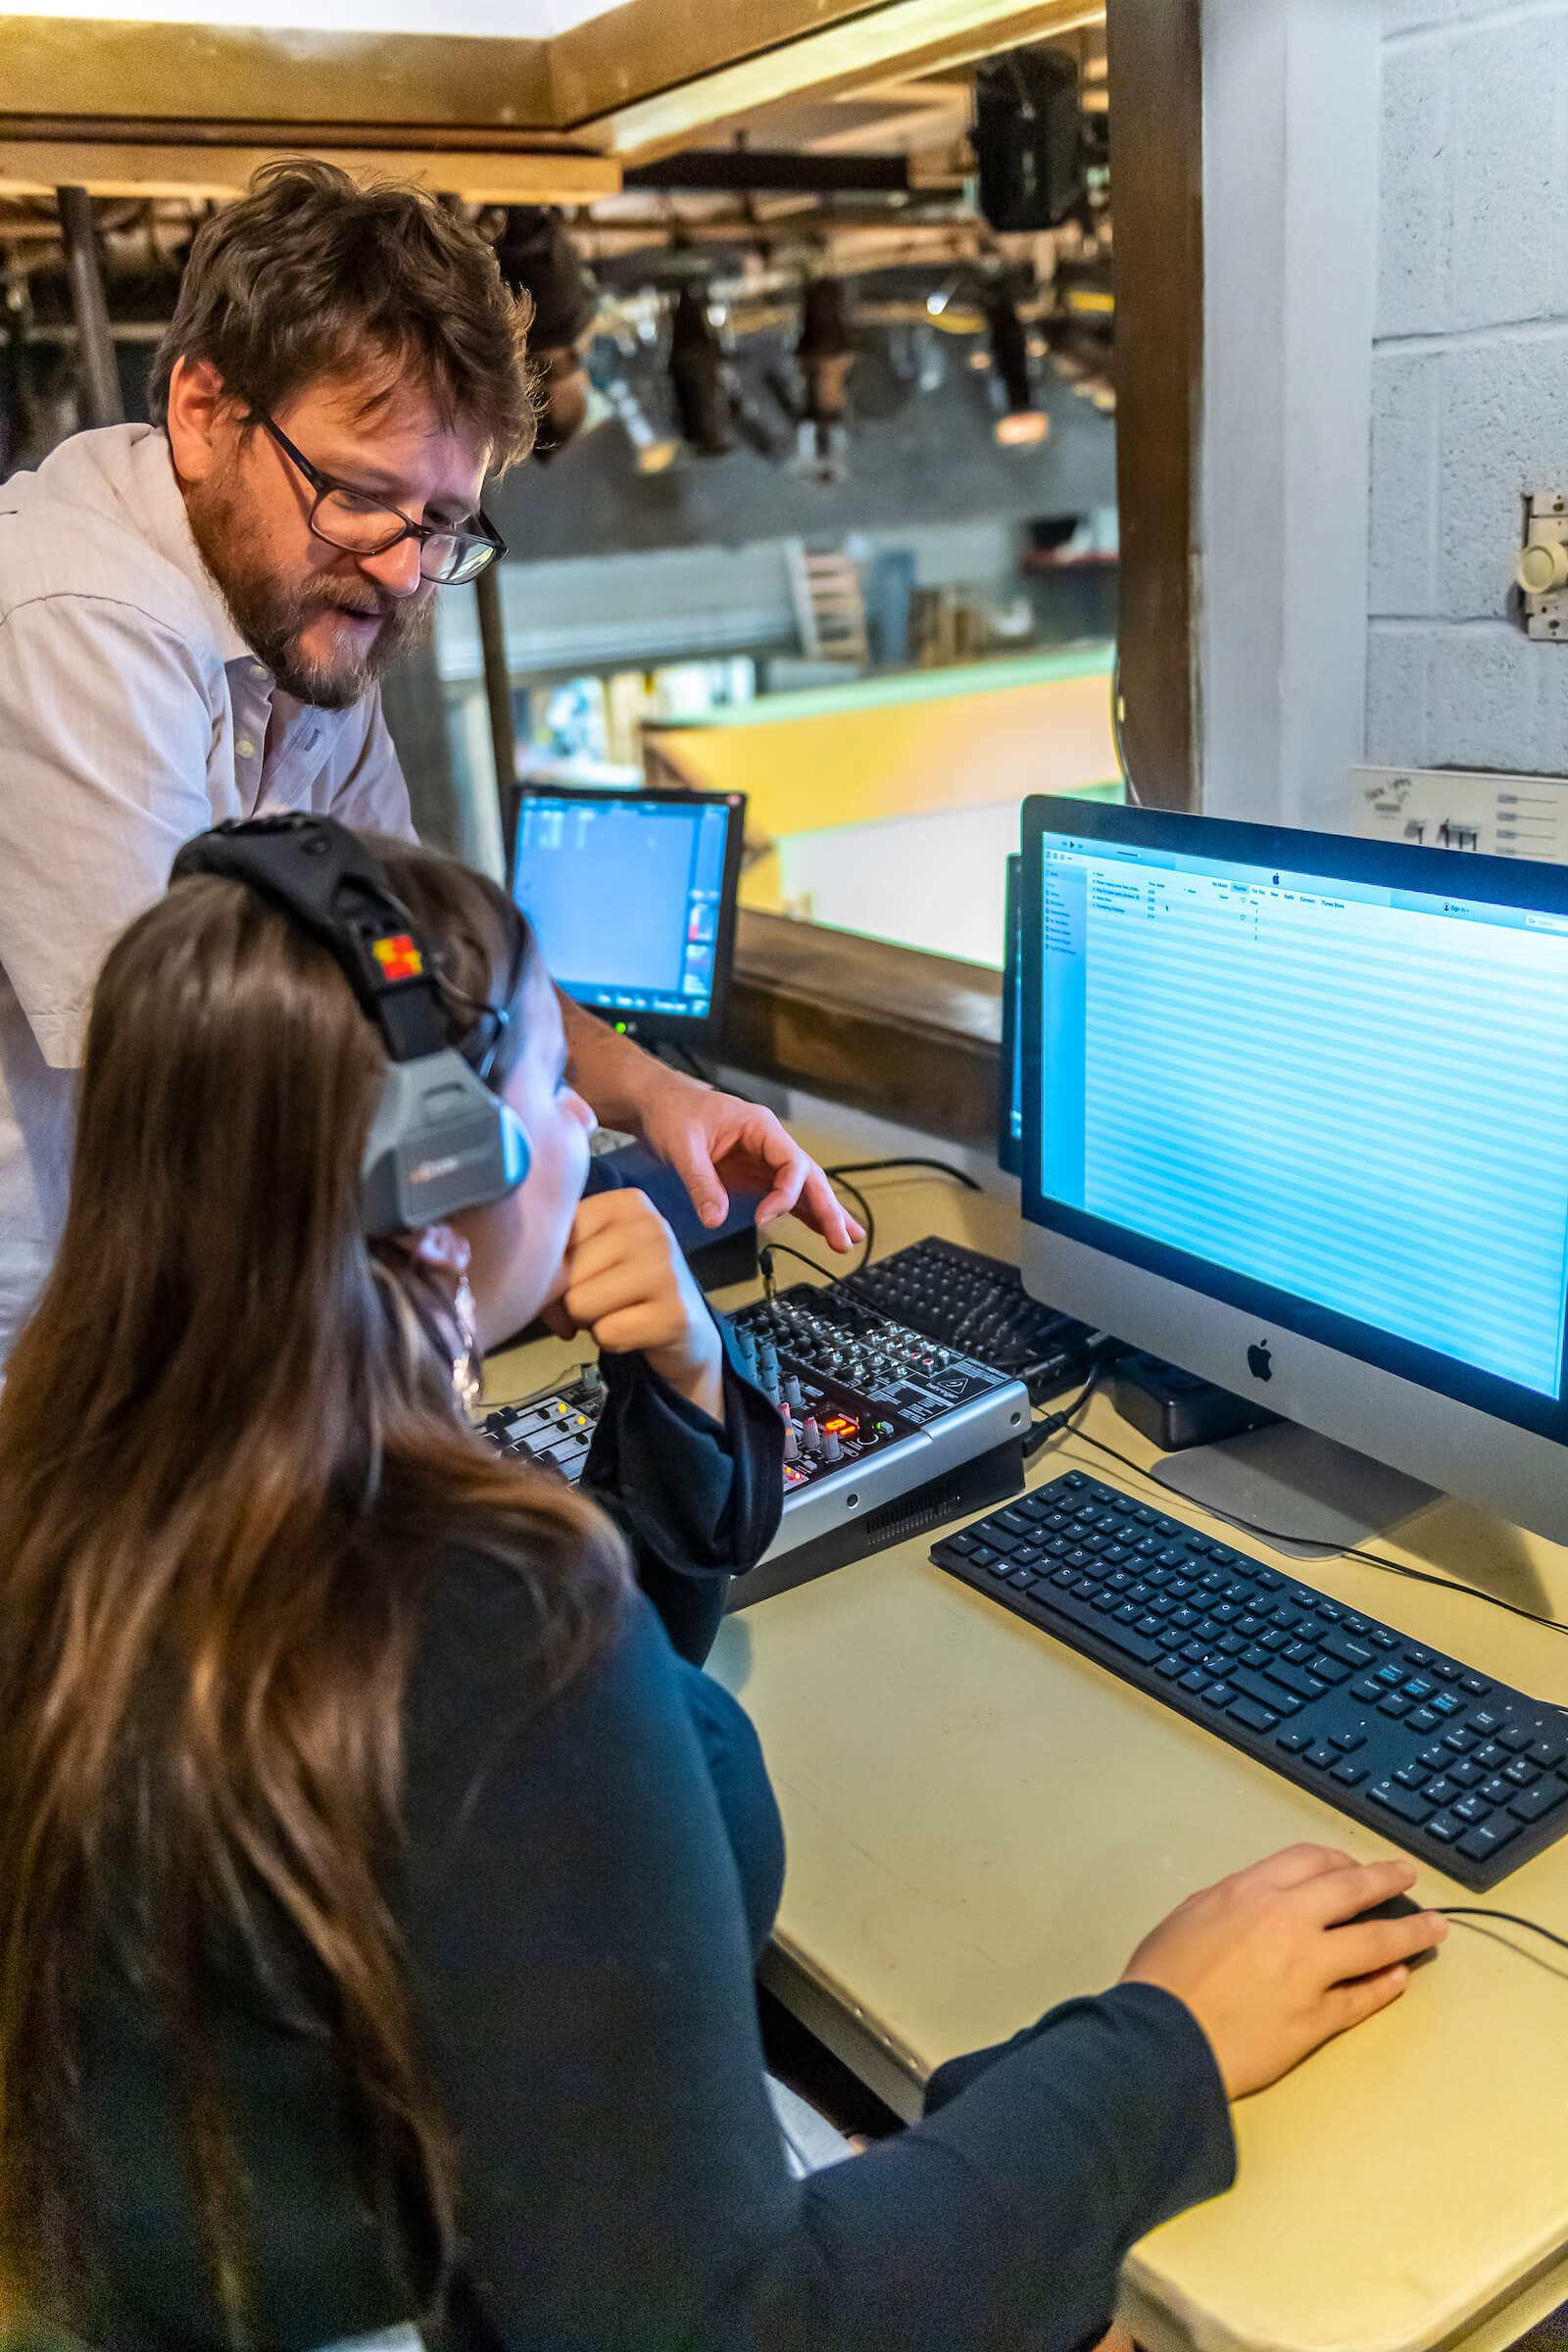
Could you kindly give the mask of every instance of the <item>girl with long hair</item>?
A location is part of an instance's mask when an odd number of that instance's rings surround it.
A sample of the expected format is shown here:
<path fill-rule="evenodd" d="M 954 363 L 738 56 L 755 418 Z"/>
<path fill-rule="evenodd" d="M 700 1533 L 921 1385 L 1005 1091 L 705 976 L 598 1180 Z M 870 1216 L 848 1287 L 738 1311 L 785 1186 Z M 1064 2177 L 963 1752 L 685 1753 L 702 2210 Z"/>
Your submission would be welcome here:
<path fill-rule="evenodd" d="M 1125 2248 L 1157 2220 L 1227 2185 L 1233 2162 L 1227 2104 L 1395 1997 L 1441 1920 L 1341 1925 L 1411 1881 L 1411 1867 L 1297 1847 L 1195 1898 L 1140 1946 L 1121 1984 L 941 2071 L 921 2126 L 852 2162 L 795 2180 L 766 2100 L 751 1980 L 783 1879 L 778 1818 L 745 1715 L 671 1645 L 703 1646 L 680 1598 L 760 1552 L 778 1513 L 779 1433 L 764 1399 L 739 1375 L 663 1225 L 636 1195 L 582 1196 L 591 1116 L 566 1086 L 559 1008 L 520 916 L 491 884 L 421 850 L 376 846 L 442 976 L 450 1038 L 522 1120 L 532 1160 L 520 1190 L 438 1228 L 370 1244 L 361 1229 L 360 1159 L 387 1065 L 335 960 L 280 908 L 232 880 L 180 880 L 112 950 L 91 1011 L 69 1220 L 51 1280 L 10 1361 L 0 1415 L 0 2341 L 42 2327 L 115 2352 L 296 2351 L 409 2322 L 456 2352 L 1067 2351 L 1105 2325 Z M 549 1308 L 597 1340 L 612 1393 L 586 1494 L 501 1457 L 473 1437 L 453 1395 L 463 1276 L 489 1343 Z"/>

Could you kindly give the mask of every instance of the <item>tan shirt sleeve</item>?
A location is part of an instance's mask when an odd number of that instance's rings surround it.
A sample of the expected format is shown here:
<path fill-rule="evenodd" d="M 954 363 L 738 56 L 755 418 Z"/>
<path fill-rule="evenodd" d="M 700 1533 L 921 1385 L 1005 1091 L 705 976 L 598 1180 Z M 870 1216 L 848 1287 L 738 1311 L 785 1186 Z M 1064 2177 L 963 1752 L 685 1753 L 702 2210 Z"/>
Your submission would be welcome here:
<path fill-rule="evenodd" d="M 200 661 L 175 631 L 128 604 L 104 596 L 61 593 L 17 606 L 0 622 L 0 960 L 48 1063 L 60 1069 L 77 1066 L 91 993 L 104 954 L 125 925 L 163 893 L 176 849 L 213 820 L 207 785 L 209 756 L 219 718 Z"/>

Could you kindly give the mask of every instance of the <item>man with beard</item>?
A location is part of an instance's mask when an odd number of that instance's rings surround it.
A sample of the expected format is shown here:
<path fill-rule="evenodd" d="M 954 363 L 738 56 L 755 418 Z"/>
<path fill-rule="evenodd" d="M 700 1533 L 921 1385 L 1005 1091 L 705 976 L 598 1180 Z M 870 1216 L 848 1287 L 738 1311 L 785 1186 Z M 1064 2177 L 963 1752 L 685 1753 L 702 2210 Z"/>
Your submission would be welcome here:
<path fill-rule="evenodd" d="M 479 505 L 483 479 L 525 456 L 535 429 L 524 354 L 526 309 L 507 292 L 491 249 L 429 196 L 403 186 L 361 187 L 335 168 L 300 160 L 272 166 L 198 233 L 150 383 L 152 423 L 80 433 L 0 488 L 0 1362 L 43 1277 L 64 1217 L 77 1058 L 89 992 L 108 944 L 163 889 L 179 844 L 222 819 L 292 808 L 395 834 L 412 831 L 406 787 L 380 709 L 378 678 L 431 627 L 437 591 L 471 579 L 505 549 Z M 722 1221 L 726 1185 L 763 1189 L 762 1219 L 794 1207 L 839 1250 L 855 1235 L 823 1176 L 769 1112 L 670 1072 L 575 1006 L 564 1006 L 574 1084 L 608 1124 L 637 1132 L 681 1174 L 705 1222 Z"/>

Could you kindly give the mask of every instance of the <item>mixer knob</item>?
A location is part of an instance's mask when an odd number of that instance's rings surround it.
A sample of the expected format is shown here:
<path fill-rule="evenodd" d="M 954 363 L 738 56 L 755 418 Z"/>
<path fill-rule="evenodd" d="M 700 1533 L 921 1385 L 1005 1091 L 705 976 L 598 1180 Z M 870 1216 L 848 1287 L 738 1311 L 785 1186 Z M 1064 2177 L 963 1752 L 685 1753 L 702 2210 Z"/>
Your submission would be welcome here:
<path fill-rule="evenodd" d="M 812 1415 L 808 1417 L 804 1428 L 803 1439 L 805 1449 L 810 1455 L 818 1454 L 821 1447 L 821 1436 L 816 1417 Z"/>
<path fill-rule="evenodd" d="M 799 1377 L 792 1373 L 787 1378 L 784 1383 L 783 1394 L 791 1406 L 800 1406 L 803 1400 Z"/>
<path fill-rule="evenodd" d="M 794 1464 L 799 1460 L 800 1448 L 796 1430 L 793 1424 L 788 1424 L 785 1431 L 784 1451 L 785 1464 Z"/>
<path fill-rule="evenodd" d="M 826 1433 L 823 1442 L 823 1457 L 828 1463 L 838 1462 L 842 1457 L 843 1449 L 837 1432 L 830 1428 Z"/>

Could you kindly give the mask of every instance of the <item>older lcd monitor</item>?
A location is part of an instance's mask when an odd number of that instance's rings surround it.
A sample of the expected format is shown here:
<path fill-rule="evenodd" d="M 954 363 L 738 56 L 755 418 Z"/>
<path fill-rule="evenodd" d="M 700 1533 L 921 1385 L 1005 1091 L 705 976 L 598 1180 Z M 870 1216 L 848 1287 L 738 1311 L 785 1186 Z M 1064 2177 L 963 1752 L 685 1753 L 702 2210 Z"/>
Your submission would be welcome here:
<path fill-rule="evenodd" d="M 1460 1494 L 1558 1540 L 1568 1540 L 1568 1403 L 1563 1363 L 1568 1300 L 1568 871 L 1554 866 L 1039 797 L 1025 805 L 1023 908 L 1024 1274 L 1037 1297 L 1430 1485 Z"/>
<path fill-rule="evenodd" d="M 632 1035 L 698 1045 L 720 1037 L 729 982 L 745 810 L 745 796 L 664 790 L 606 791 L 524 786 L 517 793 L 510 857 L 512 896 L 532 922 L 552 977 L 567 995 Z"/>

